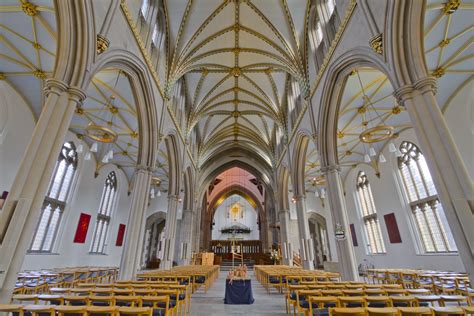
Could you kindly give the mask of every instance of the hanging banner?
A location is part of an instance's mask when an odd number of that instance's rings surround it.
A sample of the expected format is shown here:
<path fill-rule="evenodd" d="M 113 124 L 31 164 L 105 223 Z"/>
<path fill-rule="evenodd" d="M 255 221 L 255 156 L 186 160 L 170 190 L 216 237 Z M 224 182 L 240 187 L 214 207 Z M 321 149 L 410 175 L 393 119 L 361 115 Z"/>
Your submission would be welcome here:
<path fill-rule="evenodd" d="M 85 213 L 81 213 L 79 219 L 73 243 L 85 243 L 86 238 L 90 221 L 91 217 L 91 215 Z"/>
<path fill-rule="evenodd" d="M 123 244 L 124 237 L 126 225 L 124 224 L 119 224 L 118 233 L 117 235 L 116 246 L 122 246 Z"/>

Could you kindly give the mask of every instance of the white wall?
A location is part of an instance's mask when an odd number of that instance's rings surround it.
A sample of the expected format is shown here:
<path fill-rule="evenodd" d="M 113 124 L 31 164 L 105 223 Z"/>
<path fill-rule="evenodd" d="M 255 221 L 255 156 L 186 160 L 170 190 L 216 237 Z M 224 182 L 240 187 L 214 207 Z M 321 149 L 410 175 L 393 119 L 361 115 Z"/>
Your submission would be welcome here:
<path fill-rule="evenodd" d="M 244 240 L 259 240 L 260 236 L 257 223 L 257 212 L 249 203 L 249 202 L 240 196 L 234 195 L 225 200 L 218 208 L 215 213 L 214 218 L 215 224 L 212 230 L 212 240 L 226 240 L 232 237 L 232 234 L 227 234 L 221 233 L 221 229 L 225 227 L 233 225 L 232 218 L 226 218 L 229 211 L 229 206 L 229 201 L 232 201 L 230 205 L 232 205 L 236 202 L 240 203 L 242 207 L 243 213 L 243 218 L 237 218 L 236 222 L 244 225 L 250 228 L 251 231 L 250 234 L 237 234 L 235 238 L 241 238 Z"/>
<path fill-rule="evenodd" d="M 474 81 L 472 80 L 446 105 L 444 114 L 446 119 L 446 121 L 452 135 L 472 180 L 474 179 Z"/>
<path fill-rule="evenodd" d="M 20 163 L 31 138 L 35 124 L 34 117 L 28 106 L 20 95 L 16 93 L 6 81 L 0 81 L 0 196 L 3 191 L 10 191 Z"/>
<path fill-rule="evenodd" d="M 52 254 L 26 254 L 22 269 L 34 269 L 58 267 L 91 265 L 98 266 L 119 266 L 123 247 L 115 246 L 119 224 L 127 225 L 130 206 L 130 197 L 127 193 L 129 184 L 125 174 L 114 165 L 110 164 L 106 165 L 101 168 L 97 177 L 94 176 L 96 160 L 85 161 L 81 153 L 72 191 L 68 199 Z M 91 245 L 101 196 L 106 177 L 111 171 L 115 171 L 117 178 L 118 185 L 116 205 L 113 211 L 108 233 L 105 254 L 93 254 L 89 252 Z M 91 219 L 85 243 L 81 244 L 73 242 L 79 219 L 81 213 L 91 214 Z M 65 141 L 73 141 L 77 146 L 80 142 L 72 133 L 68 133 Z"/>
<path fill-rule="evenodd" d="M 446 270 L 465 271 L 460 258 L 457 254 L 424 254 L 418 251 L 418 245 L 410 216 L 411 211 L 402 193 L 398 175 L 396 157 L 385 148 L 384 152 L 387 162 L 380 165 L 381 177 L 376 177 L 373 169 L 365 165 L 353 169 L 345 180 L 346 201 L 349 217 L 349 223 L 355 225 L 358 247 L 354 247 L 358 264 L 366 259 L 377 267 L 396 268 L 416 268 Z M 357 174 L 360 170 L 364 171 L 368 176 L 374 198 L 382 234 L 386 249 L 386 254 L 367 255 L 365 235 L 363 229 L 363 222 L 359 215 L 355 198 L 355 186 Z M 384 214 L 395 213 L 402 243 L 394 244 L 390 243 L 384 219 Z M 413 130 L 409 130 L 402 133 L 394 142 L 397 148 L 404 139 L 418 144 Z"/>

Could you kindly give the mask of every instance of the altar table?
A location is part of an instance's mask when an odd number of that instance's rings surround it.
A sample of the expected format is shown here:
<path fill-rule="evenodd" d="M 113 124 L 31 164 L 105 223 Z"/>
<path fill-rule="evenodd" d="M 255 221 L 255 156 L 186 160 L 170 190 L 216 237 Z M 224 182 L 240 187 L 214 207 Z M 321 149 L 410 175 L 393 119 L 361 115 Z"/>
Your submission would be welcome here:
<path fill-rule="evenodd" d="M 235 279 L 231 281 L 227 278 L 226 283 L 224 303 L 227 304 L 253 304 L 254 302 L 253 294 L 252 290 L 251 281 L 250 279 Z"/>

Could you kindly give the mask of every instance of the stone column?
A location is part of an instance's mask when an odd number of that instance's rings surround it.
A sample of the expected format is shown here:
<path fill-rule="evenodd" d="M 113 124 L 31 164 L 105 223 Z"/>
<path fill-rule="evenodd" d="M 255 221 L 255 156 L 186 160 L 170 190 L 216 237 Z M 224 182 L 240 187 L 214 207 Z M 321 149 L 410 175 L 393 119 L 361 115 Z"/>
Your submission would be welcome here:
<path fill-rule="evenodd" d="M 355 253 L 349 235 L 349 223 L 342 181 L 340 174 L 340 169 L 336 166 L 322 167 L 321 170 L 326 173 L 327 193 L 327 199 L 330 208 L 335 232 L 337 227 L 345 232 L 345 237 L 340 239 L 336 239 L 336 248 L 338 255 L 339 268 L 341 275 L 344 280 L 358 280 L 358 273 Z"/>
<path fill-rule="evenodd" d="M 168 269 L 172 268 L 176 238 L 177 214 L 179 199 L 179 195 L 168 195 L 168 208 L 166 218 L 166 220 L 164 246 L 163 258 L 159 268 Z"/>
<path fill-rule="evenodd" d="M 306 211 L 305 197 L 302 195 L 298 196 L 295 196 L 296 204 L 297 218 L 299 234 L 300 251 L 301 257 L 303 264 L 303 268 L 306 269 L 313 270 L 314 268 L 313 258 L 314 254 L 312 250 L 312 241 L 309 229 L 309 224 Z"/>
<path fill-rule="evenodd" d="M 199 206 L 196 211 L 193 218 L 193 223 L 192 240 L 192 244 L 191 253 L 194 252 L 199 252 L 200 244 L 200 235 L 201 219 L 201 209 Z"/>
<path fill-rule="evenodd" d="M 474 191 L 472 182 L 461 157 L 435 97 L 436 89 L 436 79 L 429 77 L 418 81 L 413 85 L 401 87 L 394 93 L 400 104 L 406 108 L 410 116 L 411 122 L 417 136 L 420 148 L 426 160 L 440 200 L 466 271 L 470 276 L 470 281 L 474 282 L 474 212 L 473 208 L 474 202 Z"/>
<path fill-rule="evenodd" d="M 193 239 L 193 223 L 194 215 L 192 210 L 184 210 L 182 220 L 181 226 L 182 225 L 180 233 L 180 244 L 178 249 L 183 252 L 185 258 L 181 258 L 181 252 L 180 255 L 180 265 L 186 265 L 190 264 L 191 256 L 191 250 Z"/>
<path fill-rule="evenodd" d="M 291 266 L 293 265 L 291 258 L 291 254 L 289 253 L 288 244 L 290 239 L 289 238 L 289 211 L 287 210 L 280 210 L 278 214 L 279 215 L 280 229 L 280 236 L 282 251 L 282 263 Z M 284 252 L 288 253 L 287 254 L 287 258 L 284 258 Z M 282 248 L 286 246 L 286 251 Z"/>
<path fill-rule="evenodd" d="M 57 160 L 76 107 L 85 99 L 86 95 L 82 90 L 69 86 L 64 82 L 54 79 L 47 79 L 46 84 L 45 102 L 43 109 L 36 125 L 30 142 L 21 161 L 17 174 L 3 209 L 0 215 L 0 304 L 9 302 L 17 277 L 18 273 L 22 266 L 25 254 L 31 242 L 32 236 L 38 223 L 40 212 L 55 164 Z"/>
<path fill-rule="evenodd" d="M 122 255 L 119 274 L 121 279 L 133 279 L 140 268 L 140 264 L 144 247 L 144 238 L 146 226 L 146 211 L 148 203 L 149 189 L 152 173 L 147 167 L 141 166 L 137 168 L 135 175 L 135 181 L 132 192 L 132 196 L 128 222 L 126 230 L 125 244 Z"/>

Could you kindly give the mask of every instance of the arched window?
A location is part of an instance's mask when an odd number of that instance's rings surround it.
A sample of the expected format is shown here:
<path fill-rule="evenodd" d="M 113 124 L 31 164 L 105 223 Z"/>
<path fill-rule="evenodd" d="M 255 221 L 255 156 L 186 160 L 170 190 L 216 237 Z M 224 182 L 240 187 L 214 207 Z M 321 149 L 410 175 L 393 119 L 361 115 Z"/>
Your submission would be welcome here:
<path fill-rule="evenodd" d="M 385 253 L 386 251 L 377 215 L 374 201 L 369 181 L 365 173 L 361 171 L 358 176 L 356 186 L 360 212 L 364 222 L 365 229 L 368 245 L 368 252 L 375 254 Z"/>
<path fill-rule="evenodd" d="M 106 179 L 100 204 L 97 216 L 97 220 L 92 243 L 91 248 L 91 252 L 103 253 L 105 249 L 107 234 L 113 209 L 115 203 L 115 199 L 117 190 L 117 184 L 116 175 L 114 171 L 109 173 Z"/>
<path fill-rule="evenodd" d="M 62 148 L 54 169 L 53 175 L 50 181 L 49 187 L 42 207 L 40 220 L 37 226 L 31 246 L 29 251 L 36 252 L 51 252 L 65 206 L 77 167 L 77 154 L 75 146 L 72 142 L 66 142 Z"/>
<path fill-rule="evenodd" d="M 431 175 L 424 157 L 419 148 L 414 144 L 405 140 L 400 146 L 400 150 L 402 154 L 398 159 L 398 164 L 404 188 L 412 211 L 413 219 L 425 252 L 431 253 L 444 252 L 453 252 L 457 251 L 455 243 L 445 217 L 443 209 L 438 197 Z"/>
<path fill-rule="evenodd" d="M 142 0 L 141 9 L 140 7 L 140 12 L 143 17 L 146 17 L 150 4 L 150 0 Z"/>

